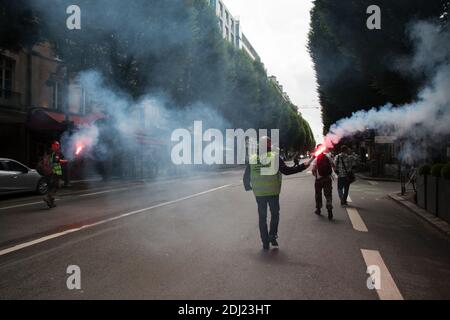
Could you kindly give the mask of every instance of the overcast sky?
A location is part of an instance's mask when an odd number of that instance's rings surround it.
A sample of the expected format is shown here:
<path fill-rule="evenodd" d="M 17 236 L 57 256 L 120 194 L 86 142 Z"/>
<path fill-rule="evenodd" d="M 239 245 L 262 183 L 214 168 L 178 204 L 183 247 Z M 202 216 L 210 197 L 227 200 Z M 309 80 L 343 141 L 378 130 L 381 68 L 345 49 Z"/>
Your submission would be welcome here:
<path fill-rule="evenodd" d="M 305 119 L 309 122 L 315 135 L 316 141 L 322 141 L 322 122 L 320 109 L 301 109 L 301 106 L 319 106 L 316 85 L 315 73 L 311 59 L 306 47 L 310 20 L 310 11 L 312 7 L 312 0 L 224 0 L 225 4 L 235 18 L 240 18 L 243 32 L 255 48 L 264 63 L 269 75 L 276 75 L 293 102 L 298 106 Z"/>

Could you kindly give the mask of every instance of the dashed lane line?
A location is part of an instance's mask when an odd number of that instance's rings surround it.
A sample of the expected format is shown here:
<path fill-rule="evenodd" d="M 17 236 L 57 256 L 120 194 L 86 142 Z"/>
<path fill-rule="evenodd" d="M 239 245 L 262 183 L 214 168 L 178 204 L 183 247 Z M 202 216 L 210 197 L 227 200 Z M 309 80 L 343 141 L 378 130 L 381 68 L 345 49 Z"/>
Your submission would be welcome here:
<path fill-rule="evenodd" d="M 133 188 L 139 187 L 141 186 L 129 186 L 127 187 L 117 188 L 88 193 L 76 194 L 72 194 L 62 195 L 65 197 L 87 197 L 97 195 L 110 193 L 129 190 Z M 23 207 L 35 205 L 39 204 L 43 204 L 44 203 L 41 199 L 41 201 L 32 202 L 14 205 L 4 207 L 0 207 L 0 210 L 4 210 Z M 56 201 L 60 201 L 62 199 L 56 199 Z"/>
<path fill-rule="evenodd" d="M 368 230 L 364 222 L 359 214 L 358 210 L 355 208 L 348 207 L 347 209 L 346 207 L 347 212 L 352 224 L 354 229 L 361 232 L 368 232 Z"/>
<path fill-rule="evenodd" d="M 219 187 L 211 189 L 184 197 L 174 200 L 165 202 L 149 207 L 133 211 L 126 213 L 110 218 L 76 228 L 69 229 L 62 232 L 57 233 L 53 234 L 20 244 L 14 246 L 0 251 L 0 256 L 2 256 L 22 249 L 53 239 L 69 234 L 100 225 L 134 215 L 169 205 L 174 204 L 179 202 L 197 197 L 220 190 L 228 187 L 232 185 L 224 185 Z"/>
<path fill-rule="evenodd" d="M 44 204 L 43 200 L 38 202 L 34 202 L 22 204 L 9 206 L 5 207 L 0 207 L 0 210 L 4 210 L 16 208 L 28 206 L 39 204 Z M 55 201 L 59 201 L 61 199 L 55 199 Z"/>

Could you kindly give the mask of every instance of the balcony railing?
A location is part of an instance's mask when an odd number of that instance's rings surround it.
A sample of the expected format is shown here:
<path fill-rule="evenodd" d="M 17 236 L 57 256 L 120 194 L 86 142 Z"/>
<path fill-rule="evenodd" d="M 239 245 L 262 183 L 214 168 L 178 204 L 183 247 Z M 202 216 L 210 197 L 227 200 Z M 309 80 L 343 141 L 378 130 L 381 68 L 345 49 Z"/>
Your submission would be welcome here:
<path fill-rule="evenodd" d="M 22 110 L 25 108 L 24 107 L 21 102 L 21 94 L 19 93 L 8 90 L 1 89 L 0 92 L 0 108 L 7 109 Z"/>

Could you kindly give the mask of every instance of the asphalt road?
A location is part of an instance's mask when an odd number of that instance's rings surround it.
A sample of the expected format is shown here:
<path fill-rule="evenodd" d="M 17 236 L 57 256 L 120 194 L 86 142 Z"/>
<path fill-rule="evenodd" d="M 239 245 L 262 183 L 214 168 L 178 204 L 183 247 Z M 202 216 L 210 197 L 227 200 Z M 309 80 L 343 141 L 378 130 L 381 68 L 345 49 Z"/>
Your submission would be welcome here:
<path fill-rule="evenodd" d="M 37 198 L 20 198 L 0 202 L 0 299 L 276 299 L 450 299 L 450 240 L 410 212 L 388 198 L 386 194 L 400 189 L 397 183 L 357 181 L 351 189 L 351 209 L 340 208 L 334 188 L 335 221 L 330 222 L 325 218 L 314 215 L 313 177 L 308 172 L 284 178 L 281 198 L 280 249 L 263 252 L 259 238 L 256 204 L 252 193 L 243 191 L 241 169 L 192 177 L 118 187 L 114 190 L 94 191 L 61 196 L 57 208 L 50 210 Z M 81 290 L 67 289 L 67 268 L 71 265 L 79 266 L 81 273 Z M 377 266 L 381 288 L 370 290 L 367 285 L 367 266 Z"/>

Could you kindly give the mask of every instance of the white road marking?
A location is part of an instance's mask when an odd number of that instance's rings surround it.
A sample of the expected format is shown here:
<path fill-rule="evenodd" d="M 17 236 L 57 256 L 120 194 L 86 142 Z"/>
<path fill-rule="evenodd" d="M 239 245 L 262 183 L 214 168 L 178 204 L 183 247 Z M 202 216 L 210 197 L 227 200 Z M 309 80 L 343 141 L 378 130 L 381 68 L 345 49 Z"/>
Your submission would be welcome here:
<path fill-rule="evenodd" d="M 2 256 L 43 242 L 66 235 L 72 233 L 110 222 L 151 210 L 186 200 L 197 197 L 229 187 L 230 185 L 226 185 L 211 189 L 184 197 L 175 200 L 169 201 L 145 208 L 122 214 L 118 216 L 113 217 L 90 224 L 75 228 L 43 237 L 30 241 L 20 244 L 14 246 L 0 251 L 0 256 Z"/>
<path fill-rule="evenodd" d="M 403 297 L 395 283 L 395 282 L 384 262 L 379 251 L 373 250 L 361 249 L 361 251 L 367 267 L 372 266 L 377 266 L 380 270 L 380 288 L 376 290 L 378 295 L 381 300 L 403 300 Z"/>
<path fill-rule="evenodd" d="M 4 210 L 9 209 L 22 207 L 34 205 L 39 204 L 45 204 L 43 200 L 42 201 L 29 203 L 22 204 L 16 205 L 5 207 L 0 207 L 0 210 Z M 61 199 L 55 199 L 55 201 L 59 201 Z"/>
<path fill-rule="evenodd" d="M 358 212 L 356 208 L 347 207 L 347 212 L 352 223 L 354 229 L 361 232 L 368 232 L 368 230 L 364 222 Z"/>
<path fill-rule="evenodd" d="M 126 187 L 122 188 L 110 189 L 96 192 L 79 194 L 68 194 L 63 196 L 83 197 L 86 197 L 96 195 L 109 193 L 128 190 L 132 188 L 138 187 L 141 185 L 133 185 Z M 40 202 L 33 202 L 15 205 L 4 207 L 0 207 L 0 210 L 3 210 L 16 208 L 34 205 L 38 204 L 42 204 L 45 202 L 41 201 L 38 201 Z M 61 199 L 56 199 L 57 202 Z"/>
<path fill-rule="evenodd" d="M 347 198 L 347 202 L 352 203 L 353 202 L 351 198 L 350 197 L 349 195 Z"/>
<path fill-rule="evenodd" d="M 374 181 L 368 180 L 368 183 L 374 186 L 379 184 L 377 183 L 379 182 Z"/>
<path fill-rule="evenodd" d="M 130 186 L 125 188 L 120 188 L 107 190 L 95 192 L 83 194 L 78 195 L 74 195 L 74 196 L 79 197 L 85 197 L 95 195 L 104 194 L 113 192 L 122 191 L 128 190 L 136 186 Z"/>

